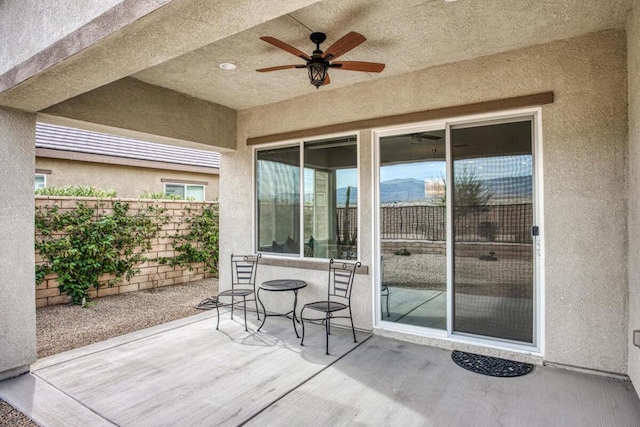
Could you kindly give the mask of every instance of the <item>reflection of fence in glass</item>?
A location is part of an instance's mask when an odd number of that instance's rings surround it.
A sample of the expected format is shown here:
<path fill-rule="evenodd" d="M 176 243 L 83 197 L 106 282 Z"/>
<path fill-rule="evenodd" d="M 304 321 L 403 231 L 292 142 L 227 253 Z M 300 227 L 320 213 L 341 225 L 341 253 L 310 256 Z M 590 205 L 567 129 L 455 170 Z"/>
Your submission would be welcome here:
<path fill-rule="evenodd" d="M 357 207 L 351 208 L 351 206 L 348 210 L 348 222 L 349 228 L 348 233 L 349 240 L 353 242 L 354 246 L 357 238 Z M 343 240 L 345 236 L 345 232 L 344 228 L 345 220 L 346 208 L 342 207 L 338 207 L 336 211 L 337 221 L 339 231 L 339 239 Z"/>
<path fill-rule="evenodd" d="M 456 218 L 455 229 L 455 241 L 476 242 L 490 241 L 495 242 L 532 244 L 531 228 L 533 224 L 532 203 L 521 203 L 519 204 L 489 205 L 477 208 L 470 207 L 466 215 Z"/>
<path fill-rule="evenodd" d="M 465 209 L 466 214 L 457 218 L 455 225 L 456 241 L 475 242 L 483 242 L 490 241 L 508 243 L 532 243 L 530 229 L 533 223 L 531 203 L 492 205 L 474 208 Z M 380 214 L 380 231 L 382 239 L 441 241 L 446 241 L 446 207 L 440 206 L 410 205 L 412 206 L 382 206 Z M 350 209 L 352 231 L 355 231 L 356 217 L 356 208 Z M 338 217 L 342 218 L 344 214 L 344 208 L 338 208 Z"/>
<path fill-rule="evenodd" d="M 337 231 L 335 235 L 323 237 L 324 236 L 314 236 L 314 239 L 324 238 L 334 242 L 337 240 L 343 241 L 345 234 L 343 229 L 345 222 L 345 207 L 338 207 L 336 210 L 336 222 L 331 228 Z M 349 226 L 348 235 L 350 240 L 357 240 L 357 207 L 350 207 L 348 210 L 349 220 L 348 222 Z M 304 206 L 304 215 L 305 231 L 312 230 L 313 226 L 314 213 L 313 206 Z M 305 240 L 308 240 L 309 236 L 305 235 Z"/>

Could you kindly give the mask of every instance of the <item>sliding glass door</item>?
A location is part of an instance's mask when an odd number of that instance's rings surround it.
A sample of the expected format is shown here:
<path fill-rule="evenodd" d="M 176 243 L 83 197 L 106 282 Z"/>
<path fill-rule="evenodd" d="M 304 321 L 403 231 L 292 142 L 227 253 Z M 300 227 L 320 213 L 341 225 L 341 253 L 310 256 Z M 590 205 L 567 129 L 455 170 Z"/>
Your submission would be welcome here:
<path fill-rule="evenodd" d="M 534 329 L 534 303 L 533 244 L 531 234 L 533 223 L 533 181 L 532 120 L 524 120 L 497 124 L 451 127 L 452 205 L 453 247 L 453 330 L 457 332 L 528 343 L 533 343 Z"/>
<path fill-rule="evenodd" d="M 497 121 L 456 124 L 445 123 L 417 130 L 380 133 L 378 140 L 378 225 L 380 258 L 378 308 L 381 321 L 414 331 L 416 327 L 427 328 L 448 336 L 457 335 L 530 345 L 536 344 L 536 291 L 534 275 L 535 257 L 532 233 L 535 218 L 534 199 L 534 116 L 526 116 Z"/>
<path fill-rule="evenodd" d="M 381 274 L 380 307 L 382 320 L 403 324 L 439 329 L 446 329 L 447 297 L 447 277 L 446 240 L 447 230 L 445 190 L 446 186 L 445 129 L 418 131 L 380 138 L 380 162 L 379 177 Z"/>

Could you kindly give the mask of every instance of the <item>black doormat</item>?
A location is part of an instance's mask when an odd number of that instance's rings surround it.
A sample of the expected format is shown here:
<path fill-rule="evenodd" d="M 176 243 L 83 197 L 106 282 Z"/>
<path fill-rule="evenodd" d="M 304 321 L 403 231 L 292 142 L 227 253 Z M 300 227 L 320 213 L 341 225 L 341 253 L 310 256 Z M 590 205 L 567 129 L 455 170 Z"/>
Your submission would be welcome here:
<path fill-rule="evenodd" d="M 497 377 L 515 377 L 525 375 L 533 371 L 533 364 L 512 361 L 504 359 L 463 352 L 457 350 L 452 352 L 452 360 L 458 365 L 467 370 L 480 374 Z"/>

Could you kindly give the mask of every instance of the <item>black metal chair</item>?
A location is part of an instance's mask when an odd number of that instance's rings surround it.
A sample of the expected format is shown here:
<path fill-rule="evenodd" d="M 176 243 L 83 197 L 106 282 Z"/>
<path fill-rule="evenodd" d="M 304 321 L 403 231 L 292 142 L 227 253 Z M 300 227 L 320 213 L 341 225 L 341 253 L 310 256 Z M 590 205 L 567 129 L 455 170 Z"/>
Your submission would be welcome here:
<path fill-rule="evenodd" d="M 216 298 L 215 305 L 218 314 L 216 330 L 218 329 L 220 316 L 219 311 L 219 306 L 231 306 L 231 319 L 233 319 L 234 305 L 242 303 L 244 310 L 245 330 L 248 332 L 246 310 L 246 302 L 254 300 L 259 321 L 260 319 L 256 296 L 256 289 L 255 285 L 258 262 L 262 254 L 254 255 L 231 255 L 231 256 L 232 278 L 231 289 L 220 292 Z M 219 297 L 231 297 L 231 303 L 222 303 Z M 246 299 L 253 293 L 253 299 Z"/>
<path fill-rule="evenodd" d="M 390 288 L 385 284 L 381 284 L 381 298 L 386 298 L 386 307 L 387 317 L 390 317 L 390 312 L 389 308 L 390 304 L 389 297 L 390 299 Z M 382 313 L 382 309 L 381 307 L 381 311 Z"/>
<path fill-rule="evenodd" d="M 325 326 L 326 338 L 326 354 L 329 355 L 329 338 L 332 319 L 342 318 L 346 318 L 350 319 L 354 342 L 357 342 L 350 304 L 351 293 L 353 285 L 356 269 L 361 266 L 360 262 L 351 262 L 339 260 L 335 262 L 332 258 L 329 263 L 329 274 L 326 300 L 313 302 L 304 305 L 300 317 L 302 324 L 302 336 L 301 345 L 304 345 L 305 329 L 304 322 L 320 322 Z M 310 310 L 324 314 L 324 317 L 318 318 L 304 317 L 305 310 Z M 344 315 L 336 316 L 335 313 L 343 310 L 348 310 L 348 315 Z"/>
<path fill-rule="evenodd" d="M 386 299 L 386 307 L 387 317 L 391 316 L 390 315 L 390 309 L 389 311 L 390 303 L 390 290 L 389 286 L 384 283 L 384 261 L 382 255 L 381 258 L 380 268 L 381 274 L 381 300 L 384 296 Z M 381 317 L 383 316 L 382 303 L 381 301 Z"/>

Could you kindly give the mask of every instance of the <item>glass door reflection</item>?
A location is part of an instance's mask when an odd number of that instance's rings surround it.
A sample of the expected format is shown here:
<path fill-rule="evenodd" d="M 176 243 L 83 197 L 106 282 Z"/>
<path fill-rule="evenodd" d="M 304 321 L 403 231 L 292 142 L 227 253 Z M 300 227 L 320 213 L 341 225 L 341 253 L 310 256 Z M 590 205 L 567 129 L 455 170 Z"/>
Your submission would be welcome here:
<path fill-rule="evenodd" d="M 507 123 L 458 127 L 451 127 L 451 153 L 453 184 L 452 194 L 453 258 L 453 331 L 457 332 L 526 343 L 534 343 L 534 254 L 531 230 L 533 223 L 533 184 L 532 119 L 525 119 Z"/>
<path fill-rule="evenodd" d="M 447 310 L 446 297 L 447 280 L 446 269 L 446 167 L 445 130 L 417 132 L 380 138 L 379 152 L 380 168 L 379 201 L 381 264 L 380 307 L 382 320 L 417 326 L 440 329 L 446 329 Z"/>

